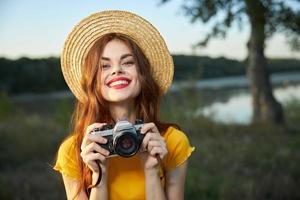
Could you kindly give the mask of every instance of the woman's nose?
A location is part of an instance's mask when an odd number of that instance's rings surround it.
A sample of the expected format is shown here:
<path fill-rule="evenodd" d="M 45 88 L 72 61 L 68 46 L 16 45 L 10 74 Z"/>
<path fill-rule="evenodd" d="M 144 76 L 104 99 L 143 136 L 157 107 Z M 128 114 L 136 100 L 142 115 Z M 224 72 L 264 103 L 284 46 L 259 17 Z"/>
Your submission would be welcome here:
<path fill-rule="evenodd" d="M 115 65 L 114 67 L 113 65 L 112 75 L 118 74 L 122 74 L 124 72 L 121 66 L 119 65 Z"/>

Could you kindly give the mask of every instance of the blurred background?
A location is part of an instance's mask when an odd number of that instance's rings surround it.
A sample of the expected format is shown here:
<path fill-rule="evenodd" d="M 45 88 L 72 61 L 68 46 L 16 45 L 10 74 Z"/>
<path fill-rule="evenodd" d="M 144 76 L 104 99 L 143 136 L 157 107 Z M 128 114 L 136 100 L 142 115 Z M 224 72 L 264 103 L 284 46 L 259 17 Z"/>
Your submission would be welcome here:
<path fill-rule="evenodd" d="M 142 1 L 133 0 L 115 1 L 93 1 L 67 0 L 63 1 L 13 0 L 0 0 L 0 199 L 66 199 L 61 176 L 52 169 L 59 145 L 70 132 L 70 120 L 75 100 L 64 81 L 60 68 L 60 55 L 65 39 L 75 24 L 85 17 L 95 12 L 110 9 L 119 9 L 133 12 L 147 19 L 157 28 L 165 39 L 175 63 L 175 72 L 173 85 L 162 101 L 161 114 L 163 120 L 178 123 L 186 133 L 196 150 L 191 156 L 185 191 L 185 199 L 205 199 L 209 200 L 226 199 L 300 199 L 300 55 L 299 51 L 300 15 L 300 2 L 296 0 L 251 0 L 213 0 L 209 1 L 199 0 L 164 0 Z"/>

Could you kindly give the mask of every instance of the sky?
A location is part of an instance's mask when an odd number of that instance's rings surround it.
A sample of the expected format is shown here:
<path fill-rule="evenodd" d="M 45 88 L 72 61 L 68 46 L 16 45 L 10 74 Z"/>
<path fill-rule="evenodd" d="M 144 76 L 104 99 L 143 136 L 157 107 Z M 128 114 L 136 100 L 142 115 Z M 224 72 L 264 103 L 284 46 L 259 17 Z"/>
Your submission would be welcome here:
<path fill-rule="evenodd" d="M 126 10 L 137 14 L 148 20 L 158 29 L 165 40 L 169 49 L 172 54 L 178 54 L 197 55 L 215 57 L 224 57 L 241 60 L 246 57 L 247 51 L 245 45 L 249 36 L 249 29 L 246 27 L 241 31 L 235 27 L 229 31 L 226 39 L 213 39 L 206 48 L 193 50 L 192 45 L 198 42 L 204 37 L 208 30 L 208 26 L 200 23 L 191 24 L 188 17 L 184 16 L 182 12 L 181 7 L 183 0 L 173 0 L 166 4 L 159 6 L 159 0 L 149 0 L 145 1 L 137 0 L 0 0 L 0 57 L 5 57 L 13 59 L 25 56 L 35 58 L 54 56 L 60 56 L 65 38 L 72 29 L 79 21 L 93 13 L 105 10 Z M 286 44 L 284 35 L 277 35 L 267 41 L 266 56 L 273 58 L 296 58 L 300 59 L 300 52 L 292 52 Z"/>

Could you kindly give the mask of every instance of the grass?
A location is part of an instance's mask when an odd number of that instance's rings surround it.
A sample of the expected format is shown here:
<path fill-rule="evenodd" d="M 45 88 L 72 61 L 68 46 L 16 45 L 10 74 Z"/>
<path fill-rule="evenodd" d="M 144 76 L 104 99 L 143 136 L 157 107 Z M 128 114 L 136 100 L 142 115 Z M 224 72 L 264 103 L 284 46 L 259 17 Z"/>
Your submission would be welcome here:
<path fill-rule="evenodd" d="M 162 117 L 166 120 L 178 123 L 187 134 L 192 145 L 196 147 L 196 151 L 192 154 L 189 164 L 185 193 L 185 199 L 223 200 L 242 199 L 249 200 L 256 199 L 273 200 L 290 199 L 300 199 L 300 152 L 300 103 L 294 100 L 285 105 L 287 124 L 283 127 L 272 125 L 229 125 L 213 122 L 209 119 L 202 116 L 194 116 L 190 114 L 197 107 L 194 102 L 189 100 L 194 91 L 184 93 L 169 94 L 163 102 Z M 60 100 L 23 103 L 14 103 L 6 97 L 0 99 L 0 108 L 10 107 L 0 114 L 0 171 L 0 199 L 65 199 L 64 189 L 60 175 L 54 172 L 51 167 L 54 162 L 56 152 L 60 143 L 68 133 L 68 123 L 73 104 L 73 100 L 65 99 Z"/>
<path fill-rule="evenodd" d="M 191 132 L 190 138 L 197 138 L 196 145 L 198 149 L 193 156 L 190 163 L 191 169 L 188 174 L 187 190 L 186 194 L 188 199 L 194 199 L 197 197 L 200 199 L 296 199 L 300 197 L 300 193 L 297 188 L 300 186 L 300 175 L 299 170 L 300 162 L 299 158 L 300 134 L 289 134 L 290 129 L 272 126 L 266 127 L 215 125 L 213 129 L 202 126 L 202 131 L 196 132 Z M 193 135 L 199 133 L 199 137 Z"/>

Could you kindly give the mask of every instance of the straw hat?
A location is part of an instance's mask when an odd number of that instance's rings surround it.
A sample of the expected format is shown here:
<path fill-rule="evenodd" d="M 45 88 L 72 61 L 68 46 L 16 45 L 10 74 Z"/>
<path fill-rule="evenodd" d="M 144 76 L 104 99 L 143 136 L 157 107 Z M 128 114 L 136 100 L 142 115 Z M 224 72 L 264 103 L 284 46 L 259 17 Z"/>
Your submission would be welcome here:
<path fill-rule="evenodd" d="M 165 93 L 171 84 L 173 79 L 174 67 L 173 61 L 164 40 L 156 28 L 150 23 L 138 15 L 126 11 L 113 10 L 109 11 L 104 11 L 93 14 L 82 20 L 76 25 L 68 36 L 65 42 L 61 58 L 61 66 L 64 77 L 70 89 L 80 102 L 85 102 L 86 96 L 81 87 L 80 81 L 81 77 L 81 68 L 89 51 L 95 42 L 103 36 L 109 33 L 118 33 L 126 35 L 134 41 L 141 49 L 149 61 L 151 66 L 150 70 L 153 77 L 159 86 L 162 93 Z"/>

